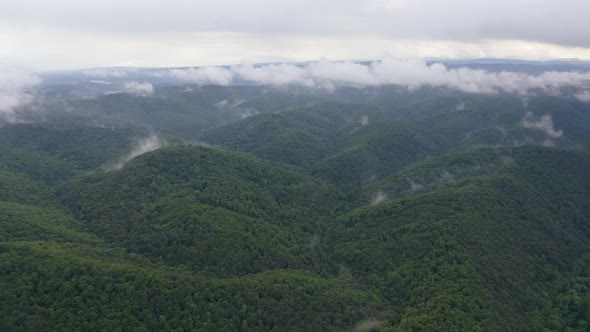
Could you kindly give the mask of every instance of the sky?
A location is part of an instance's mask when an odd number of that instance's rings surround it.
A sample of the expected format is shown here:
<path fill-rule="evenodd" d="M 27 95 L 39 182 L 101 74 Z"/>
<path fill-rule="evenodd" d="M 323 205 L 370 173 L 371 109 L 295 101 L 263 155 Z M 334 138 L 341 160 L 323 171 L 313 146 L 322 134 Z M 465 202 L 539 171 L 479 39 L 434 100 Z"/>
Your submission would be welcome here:
<path fill-rule="evenodd" d="M 590 60 L 590 21 L 586 18 L 590 10 L 589 0 L 345 0 L 223 0 L 208 1 L 192 0 L 1 0 L 0 5 L 0 63 L 10 63 L 38 70 L 72 69 L 111 66 L 198 66 L 266 62 L 337 60 L 367 60 L 388 56 L 402 59 L 417 58 L 479 58 L 483 57 L 533 59 L 580 58 Z"/>

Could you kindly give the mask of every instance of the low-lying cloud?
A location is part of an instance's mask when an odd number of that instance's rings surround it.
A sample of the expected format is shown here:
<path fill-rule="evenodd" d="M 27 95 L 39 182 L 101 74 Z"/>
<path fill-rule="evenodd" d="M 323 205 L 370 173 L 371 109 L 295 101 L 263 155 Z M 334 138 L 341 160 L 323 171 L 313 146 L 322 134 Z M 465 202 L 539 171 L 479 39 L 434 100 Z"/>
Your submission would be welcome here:
<path fill-rule="evenodd" d="M 91 80 L 90 83 L 104 85 L 110 85 L 113 83 L 108 81 L 102 80 Z"/>
<path fill-rule="evenodd" d="M 105 68 L 96 68 L 98 69 L 93 69 L 85 70 L 85 71 L 81 73 L 86 76 L 106 79 L 107 78 L 124 78 L 128 76 L 128 75 L 127 71 L 123 70 L 117 70 Z"/>
<path fill-rule="evenodd" d="M 379 191 L 373 195 L 370 201 L 371 206 L 372 205 L 376 205 L 382 202 L 387 199 L 387 195 L 382 191 Z"/>
<path fill-rule="evenodd" d="M 461 111 L 465 110 L 465 105 L 463 101 L 461 100 L 455 107 L 455 111 Z"/>
<path fill-rule="evenodd" d="M 540 130 L 546 133 L 549 137 L 554 138 L 558 138 L 562 136 L 564 131 L 560 130 L 555 130 L 551 114 L 546 114 L 542 116 L 539 120 L 535 120 L 532 113 L 528 112 L 525 116 L 522 123 L 525 128 L 529 128 L 536 129 Z"/>
<path fill-rule="evenodd" d="M 575 93 L 575 97 L 579 100 L 583 102 L 590 102 L 590 91 L 587 90 L 585 91 L 580 92 L 576 94 Z"/>
<path fill-rule="evenodd" d="M 369 123 L 369 119 L 368 115 L 362 115 L 359 121 L 360 125 L 363 126 L 363 127 L 368 125 Z"/>
<path fill-rule="evenodd" d="M 40 83 L 41 79 L 28 71 L 12 66 L 0 66 L 0 115 L 9 121 L 14 121 L 15 119 L 18 108 L 31 103 L 34 99 L 31 89 Z"/>
<path fill-rule="evenodd" d="M 154 88 L 152 84 L 148 82 L 129 81 L 124 83 L 123 82 L 123 86 L 124 92 L 137 96 L 142 96 L 144 97 L 153 95 L 154 91 Z"/>
<path fill-rule="evenodd" d="M 412 180 L 408 178 L 408 180 L 410 183 L 410 187 L 407 191 L 411 193 L 414 193 L 420 191 L 424 189 L 424 186 L 415 182 Z"/>
<path fill-rule="evenodd" d="M 122 158 L 119 162 L 114 165 L 114 169 L 119 170 L 125 166 L 128 162 L 137 157 L 141 155 L 161 148 L 166 146 L 166 142 L 158 137 L 157 135 L 153 134 L 149 136 L 138 140 L 135 145 L 133 149 L 129 154 Z"/>
<path fill-rule="evenodd" d="M 231 84 L 233 79 L 232 72 L 225 68 L 221 67 L 199 67 L 201 68 L 178 69 L 173 69 L 169 71 L 169 76 L 182 81 L 200 83 L 206 84 L 227 85 Z"/>
<path fill-rule="evenodd" d="M 245 64 L 243 65 L 235 66 L 230 69 L 232 74 L 244 80 L 251 81 L 265 85 L 282 85 L 289 84 L 309 86 L 314 86 L 316 84 L 306 68 L 291 64 L 278 64 L 259 66 L 254 66 L 250 64 Z"/>
<path fill-rule="evenodd" d="M 582 88 L 590 86 L 590 72 L 564 72 L 550 71 L 537 75 L 513 72 L 490 72 L 485 70 L 466 68 L 449 68 L 439 63 L 429 65 L 421 60 L 401 60 L 390 57 L 367 64 L 352 62 L 337 62 L 323 61 L 301 65 L 291 64 L 280 64 L 258 65 L 244 64 L 231 67 L 211 67 L 169 70 L 168 75 L 181 80 L 204 84 L 214 84 L 227 85 L 248 82 L 264 85 L 299 85 L 309 87 L 332 88 L 336 86 L 375 86 L 391 84 L 414 88 L 425 86 L 446 87 L 468 93 L 494 94 L 503 92 L 527 95 L 534 91 L 557 95 L 562 87 L 573 86 Z"/>

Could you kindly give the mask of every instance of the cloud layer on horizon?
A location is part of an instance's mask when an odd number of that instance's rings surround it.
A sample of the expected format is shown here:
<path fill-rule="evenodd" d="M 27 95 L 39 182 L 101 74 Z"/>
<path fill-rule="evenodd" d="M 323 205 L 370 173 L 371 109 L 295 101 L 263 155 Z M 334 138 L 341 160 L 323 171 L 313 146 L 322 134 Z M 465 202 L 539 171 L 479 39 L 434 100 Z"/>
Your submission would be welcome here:
<path fill-rule="evenodd" d="M 252 82 L 263 85 L 299 85 L 308 87 L 331 88 L 338 86 L 375 86 L 391 84 L 415 88 L 424 86 L 447 87 L 469 93 L 495 94 L 501 91 L 525 95 L 532 90 L 538 90 L 550 94 L 559 94 L 562 87 L 573 86 L 583 90 L 590 87 L 590 72 L 564 72 L 550 71 L 537 75 L 512 72 L 491 72 L 483 70 L 466 68 L 450 69 L 439 63 L 430 65 L 420 60 L 401 60 L 390 57 L 385 58 L 367 65 L 354 62 L 338 62 L 322 61 L 303 65 L 287 64 L 252 65 L 246 64 L 229 67 L 207 67 L 184 69 L 173 69 L 166 72 L 158 72 L 157 75 L 165 75 L 183 81 L 201 84 L 213 84 L 224 85 L 237 84 L 243 81 Z M 578 99 L 585 100 L 583 91 Z"/>

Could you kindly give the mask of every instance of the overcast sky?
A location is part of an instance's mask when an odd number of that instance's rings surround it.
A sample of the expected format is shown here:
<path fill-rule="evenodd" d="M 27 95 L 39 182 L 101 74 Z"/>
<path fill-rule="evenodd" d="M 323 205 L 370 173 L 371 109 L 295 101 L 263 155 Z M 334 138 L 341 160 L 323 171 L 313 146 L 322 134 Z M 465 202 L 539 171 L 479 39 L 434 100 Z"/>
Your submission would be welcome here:
<path fill-rule="evenodd" d="M 388 55 L 398 58 L 444 57 L 451 58 L 504 57 L 531 59 L 576 58 L 590 59 L 590 0 L 298 0 L 83 0 L 0 0 L 0 61 L 13 63 L 38 69 L 65 69 L 107 66 L 178 66 L 232 64 L 246 62 L 372 59 Z"/>

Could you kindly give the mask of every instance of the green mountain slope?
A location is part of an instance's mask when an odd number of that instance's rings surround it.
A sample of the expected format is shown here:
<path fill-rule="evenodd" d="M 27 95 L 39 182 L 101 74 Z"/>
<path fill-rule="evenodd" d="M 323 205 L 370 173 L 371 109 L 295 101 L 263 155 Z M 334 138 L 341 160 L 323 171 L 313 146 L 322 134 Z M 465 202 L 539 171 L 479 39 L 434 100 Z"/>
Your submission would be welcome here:
<path fill-rule="evenodd" d="M 47 330 L 73 331 L 86 330 L 213 330 L 222 331 L 297 330 L 314 330 L 337 331 L 350 328 L 364 317 L 369 297 L 362 289 L 355 288 L 340 280 L 324 279 L 305 273 L 293 271 L 274 271 L 240 278 L 212 279 L 167 269 L 133 257 L 129 258 L 119 251 L 78 245 L 43 242 L 0 242 L 0 298 L 0 328 L 4 331 Z"/>
<path fill-rule="evenodd" d="M 328 155 L 330 150 L 328 140 L 325 133 L 319 132 L 311 125 L 307 123 L 306 119 L 301 120 L 288 113 L 273 113 L 260 115 L 248 118 L 240 122 L 209 131 L 202 138 L 205 142 L 224 147 L 231 150 L 250 153 L 261 158 L 301 166 L 310 165 Z M 312 113 L 308 113 L 310 120 L 325 120 Z M 296 114 L 301 117 L 301 113 Z"/>
<path fill-rule="evenodd" d="M 185 264 L 197 271 L 226 275 L 244 274 L 277 268 L 316 268 L 318 254 L 311 243 L 322 220 L 329 216 L 334 206 L 334 194 L 324 185 L 307 177 L 246 156 L 203 147 L 176 147 L 164 149 L 136 158 L 121 170 L 114 172 L 102 171 L 74 180 L 61 189 L 66 203 L 95 233 L 110 242 L 170 264 Z"/>
<path fill-rule="evenodd" d="M 439 152 L 439 144 L 419 128 L 396 121 L 383 121 L 378 123 L 364 126 L 342 138 L 342 143 L 346 149 L 323 160 L 313 167 L 312 173 L 316 176 L 341 185 L 356 185 L 369 182 L 398 170 L 413 162 Z"/>
<path fill-rule="evenodd" d="M 58 188 L 66 203 L 75 204 L 74 216 L 83 216 L 79 221 L 62 207 L 52 188 L 21 175 L 6 172 L 1 179 L 8 190 L 1 197 L 0 212 L 0 331 L 49 330 L 73 331 L 86 330 L 218 330 L 222 331 L 293 330 L 314 330 L 337 331 L 351 328 L 366 317 L 371 297 L 363 287 L 332 277 L 324 277 L 302 270 L 289 270 L 285 267 L 318 270 L 320 251 L 314 249 L 315 227 L 328 213 L 325 207 L 332 199 L 327 189 L 312 179 L 252 158 L 199 147 L 180 147 L 165 149 L 136 159 L 119 171 L 98 171 L 76 178 Z M 127 233 L 122 227 L 130 222 L 126 217 L 136 222 Z M 230 278 L 212 278 L 211 275 L 222 275 Z"/>
<path fill-rule="evenodd" d="M 128 128 L 103 128 L 92 126 L 87 124 L 71 126 L 62 124 L 58 125 L 49 123 L 47 124 L 20 124 L 8 125 L 0 128 L 0 151 L 4 157 L 0 159 L 0 168 L 26 176 L 38 181 L 51 185 L 67 180 L 77 173 L 99 167 L 110 161 L 115 160 L 128 153 L 132 148 L 135 138 L 145 136 L 144 130 L 140 130 Z"/>
<path fill-rule="evenodd" d="M 339 218 L 330 233 L 330 243 L 335 259 L 342 267 L 350 270 L 353 278 L 378 288 L 392 307 L 385 325 L 401 329 L 482 330 L 563 329 L 568 326 L 582 331 L 588 327 L 588 306 L 590 298 L 588 272 L 590 260 L 590 229 L 588 225 L 590 176 L 587 170 L 590 165 L 590 156 L 584 153 L 527 147 L 512 151 L 513 162 L 494 174 L 468 177 L 449 187 L 358 209 Z"/>
<path fill-rule="evenodd" d="M 329 102 L 324 102 L 297 110 L 278 113 L 256 115 L 237 122 L 228 124 L 205 132 L 200 138 L 205 142 L 232 150 L 250 153 L 260 158 L 266 159 L 302 167 L 309 167 L 343 148 L 339 138 L 351 130 L 360 126 L 359 122 L 364 115 L 377 113 L 377 109 L 364 105 Z"/>

